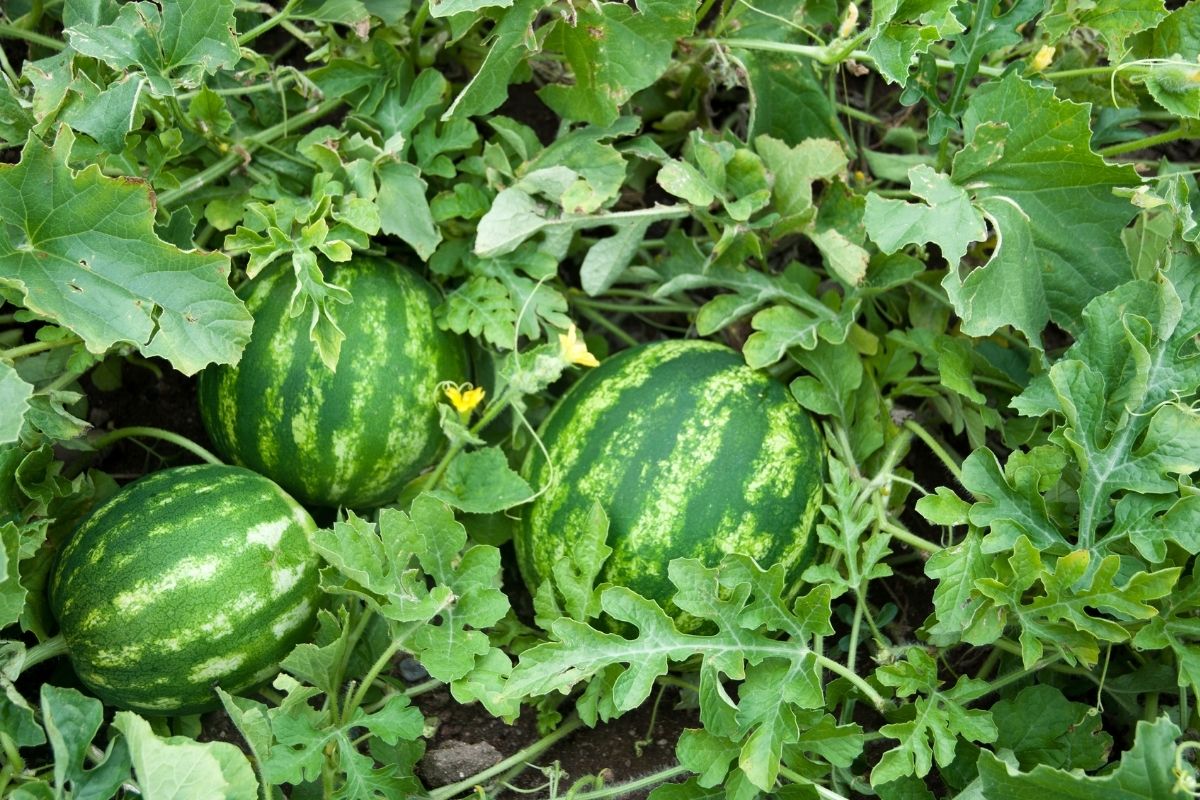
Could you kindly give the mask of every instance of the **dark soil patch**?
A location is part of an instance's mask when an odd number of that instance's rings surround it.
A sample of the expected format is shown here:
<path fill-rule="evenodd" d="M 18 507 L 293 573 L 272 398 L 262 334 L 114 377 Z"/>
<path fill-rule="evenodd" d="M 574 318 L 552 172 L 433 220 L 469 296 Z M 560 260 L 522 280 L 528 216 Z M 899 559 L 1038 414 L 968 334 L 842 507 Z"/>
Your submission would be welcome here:
<path fill-rule="evenodd" d="M 679 734 L 687 727 L 699 727 L 699 721 L 695 711 L 675 709 L 679 694 L 673 689 L 666 689 L 655 715 L 653 700 L 615 720 L 592 729 L 581 728 L 531 761 L 531 767 L 513 780 L 512 785 L 524 790 L 546 785 L 547 778 L 540 769 L 549 769 L 555 764 L 566 773 L 559 785 L 561 794 L 574 782 L 589 776 L 602 778 L 606 785 L 623 783 L 676 765 L 674 750 Z M 511 726 L 491 716 L 479 706 L 457 704 L 445 689 L 418 698 L 416 702 L 429 720 L 437 719 L 436 730 L 428 741 L 427 755 L 450 742 L 491 744 L 506 758 L 537 741 L 536 712 L 527 708 Z M 509 791 L 497 796 L 510 800 L 527 795 Z M 627 795 L 631 798 L 645 798 L 649 790 Z"/>

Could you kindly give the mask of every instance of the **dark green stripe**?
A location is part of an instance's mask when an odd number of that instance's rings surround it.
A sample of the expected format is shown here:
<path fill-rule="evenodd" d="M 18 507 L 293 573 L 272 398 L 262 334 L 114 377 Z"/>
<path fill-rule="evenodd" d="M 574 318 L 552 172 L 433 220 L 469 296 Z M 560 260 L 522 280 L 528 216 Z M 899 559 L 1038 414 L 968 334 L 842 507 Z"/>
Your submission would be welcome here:
<path fill-rule="evenodd" d="M 216 445 L 224 455 L 269 475 L 300 499 L 314 505 L 368 507 L 393 499 L 402 485 L 431 461 L 444 442 L 438 423 L 436 384 L 444 380 L 460 382 L 467 378 L 466 353 L 461 339 L 436 327 L 432 311 L 438 300 L 435 289 L 410 270 L 392 262 L 362 257 L 344 264 L 324 264 L 326 279 L 345 288 L 362 303 L 335 307 L 332 314 L 346 336 L 336 372 L 326 370 L 308 336 L 309 311 L 294 319 L 285 315 L 292 291 L 291 280 L 276 280 L 270 291 L 254 291 L 255 334 L 237 367 L 211 367 L 202 379 L 201 413 Z M 296 335 L 291 359 L 282 375 L 270 365 L 269 342 L 282 325 Z M 314 435 L 311 442 L 296 443 L 292 425 L 309 399 L 320 393 L 324 401 L 312 416 Z M 219 434 L 223 424 L 219 393 L 233 393 L 238 416 L 236 443 Z M 336 492 L 335 440 L 340 433 L 349 433 L 347 487 Z M 274 417 L 262 404 L 274 385 L 281 397 L 282 419 L 261 431 L 262 420 Z M 388 449 L 388 435 L 400 430 L 415 443 L 409 452 Z M 372 330 L 366 310 L 377 306 L 384 325 Z M 350 409 L 359 395 L 365 401 L 358 419 Z M 266 457 L 264 443 L 278 447 L 277 458 Z M 405 347 L 416 347 L 410 358 Z"/>
<path fill-rule="evenodd" d="M 821 496 L 823 446 L 813 423 L 780 382 L 750 370 L 735 352 L 710 343 L 671 343 L 642 346 L 610 359 L 576 383 L 554 410 L 540 432 L 552 463 L 561 464 L 568 457 L 579 457 L 527 511 L 516 543 L 521 571 L 533 589 L 556 559 L 568 552 L 580 531 L 570 521 L 583 519 L 593 500 L 600 500 L 610 517 L 609 545 L 615 548 L 606 573 L 646 596 L 664 600 L 672 593 L 665 571 L 670 558 L 692 555 L 713 566 L 726 551 L 746 552 L 766 566 L 781 560 L 790 563 L 793 578 L 802 566 L 798 552 L 811 550 L 813 514 Z M 591 415 L 588 399 L 614 385 L 642 364 L 653 364 L 652 375 L 644 383 L 621 389 L 614 401 Z M 674 494 L 662 483 L 672 471 L 684 475 L 682 516 L 669 506 L 654 510 Z M 752 502 L 748 494 L 757 469 L 787 479 Z M 549 466 L 536 447 L 525 464 L 525 474 L 540 486 L 549 478 Z M 794 449 L 768 461 L 770 436 L 785 436 Z M 711 432 L 717 440 L 702 455 L 713 457 L 708 467 L 692 449 Z M 663 545 L 655 549 L 657 513 L 661 515 Z M 635 414 L 651 407 L 654 413 L 640 419 Z M 753 524 L 741 534 L 738 528 L 747 520 Z"/>
<path fill-rule="evenodd" d="M 199 686 L 188 677 L 199 663 L 241 652 L 251 654 L 244 665 L 230 673 L 222 685 L 246 689 L 246 678 L 276 663 L 309 631 L 319 595 L 317 559 L 307 541 L 315 525 L 301 508 L 268 479 L 239 467 L 205 465 L 160 471 L 124 488 L 80 526 L 55 567 L 50 601 L 82 679 L 104 699 L 120 706 L 155 712 L 148 698 L 179 697 L 185 706 L 171 713 L 200 710 L 189 705 L 202 697 L 207 708 L 215 704 L 210 685 Z M 164 579 L 186 561 L 213 558 L 216 573 L 201 583 L 182 581 L 173 589 L 163 589 L 145 606 L 123 610 L 115 601 L 125 594 L 137 600 L 137 586 Z M 293 631 L 277 639 L 271 627 L 305 599 L 314 604 L 307 618 Z M 199 631 L 224 615 L 230 630 L 203 634 L 172 653 L 163 644 Z M 262 524 L 279 523 L 278 542 L 247 542 L 247 535 Z M 100 663 L 100 653 L 137 647 L 139 656 L 124 664 Z M 296 583 L 276 595 L 272 581 L 279 570 L 297 570 Z M 248 612 L 241 599 L 252 592 L 261 598 L 262 607 Z M 104 557 L 94 562 L 89 559 L 103 545 Z M 151 685 L 155 679 L 166 679 L 165 687 Z M 147 529 L 163 531 L 148 538 Z M 197 489 L 216 487 L 198 496 Z"/>

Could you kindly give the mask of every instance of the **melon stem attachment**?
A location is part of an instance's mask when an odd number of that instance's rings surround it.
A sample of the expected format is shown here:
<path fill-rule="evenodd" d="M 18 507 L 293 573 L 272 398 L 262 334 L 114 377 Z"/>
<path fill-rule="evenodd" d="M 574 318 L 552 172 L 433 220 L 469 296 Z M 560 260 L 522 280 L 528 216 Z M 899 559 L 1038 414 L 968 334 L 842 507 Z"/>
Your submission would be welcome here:
<path fill-rule="evenodd" d="M 225 465 L 222 461 L 212 453 L 183 436 L 163 429 L 145 426 L 131 426 L 110 431 L 92 440 L 91 445 L 98 451 L 120 440 L 135 437 L 142 437 L 159 439 L 175 445 L 191 453 L 207 463 L 214 465 Z"/>
<path fill-rule="evenodd" d="M 36 665 L 56 657 L 62 656 L 68 653 L 67 645 L 61 634 L 59 634 L 28 649 L 20 670 L 23 672 Z"/>

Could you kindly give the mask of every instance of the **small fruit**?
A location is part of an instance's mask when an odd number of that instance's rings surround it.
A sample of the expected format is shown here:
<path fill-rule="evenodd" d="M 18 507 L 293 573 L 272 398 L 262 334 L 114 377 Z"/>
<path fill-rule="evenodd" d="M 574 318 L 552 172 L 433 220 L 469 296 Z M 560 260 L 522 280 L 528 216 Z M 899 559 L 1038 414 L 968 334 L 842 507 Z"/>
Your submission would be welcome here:
<path fill-rule="evenodd" d="M 438 301 L 435 289 L 410 269 L 382 258 L 358 257 L 346 263 L 325 263 L 325 279 L 350 291 L 353 303 L 334 307 L 332 314 L 345 336 L 335 372 L 326 367 L 309 337 L 310 315 L 288 316 L 294 283 L 289 271 L 276 269 L 257 277 L 243 293 L 254 320 L 253 336 L 237 366 L 211 366 L 200 375 L 199 401 L 203 422 L 216 448 L 226 458 L 270 477 L 303 503 L 320 506 L 373 507 L 395 499 L 404 483 L 429 464 L 443 443 L 437 412 L 439 382 L 467 379 L 467 357 L 462 339 L 437 327 L 432 312 Z"/>
<path fill-rule="evenodd" d="M 151 714 L 197 713 L 219 705 L 214 686 L 235 693 L 257 685 L 277 673 L 279 661 L 310 634 L 321 594 L 318 584 L 318 561 L 308 538 L 317 527 L 307 512 L 269 479 L 235 466 L 202 465 L 160 470 L 125 487 L 97 509 L 78 528 L 61 553 L 51 578 L 50 603 L 76 671 L 83 683 L 107 704 Z"/>
<path fill-rule="evenodd" d="M 693 556 L 714 567 L 726 552 L 750 554 L 764 567 L 781 562 L 793 578 L 799 574 L 815 546 L 813 527 L 822 492 L 824 449 L 814 421 L 791 397 L 783 383 L 746 366 L 738 353 L 707 341 L 667 341 L 630 349 L 606 360 L 570 389 L 549 416 L 540 432 L 549 458 L 533 446 L 522 471 L 533 486 L 547 489 L 526 510 L 515 540 L 520 569 L 531 591 L 550 574 L 553 564 L 571 550 L 597 500 L 611 521 L 607 543 L 614 549 L 599 579 L 624 586 L 666 605 L 674 591 L 666 572 L 670 559 Z"/>

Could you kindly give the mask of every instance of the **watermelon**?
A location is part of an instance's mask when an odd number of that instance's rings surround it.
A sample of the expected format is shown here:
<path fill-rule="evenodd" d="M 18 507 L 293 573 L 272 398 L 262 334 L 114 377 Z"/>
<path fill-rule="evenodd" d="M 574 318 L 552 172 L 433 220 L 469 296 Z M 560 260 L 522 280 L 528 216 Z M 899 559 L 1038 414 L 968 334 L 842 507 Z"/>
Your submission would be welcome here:
<path fill-rule="evenodd" d="M 674 589 L 667 577 L 667 565 L 673 558 L 692 557 L 714 567 L 726 553 L 746 553 L 765 567 L 779 563 L 795 579 L 816 546 L 813 527 L 822 494 L 824 449 L 815 423 L 778 380 L 747 367 L 739 354 L 719 344 L 682 339 L 650 344 L 622 351 L 582 377 L 555 406 L 540 432 L 549 460 L 538 447 L 531 448 L 522 472 L 533 486 L 547 489 L 526 508 L 515 539 L 519 568 L 531 591 L 549 575 L 555 562 L 571 551 L 597 501 L 609 516 L 608 545 L 614 549 L 599 579 L 625 586 L 668 607 Z"/>
<path fill-rule="evenodd" d="M 321 595 L 318 583 L 318 560 L 309 543 L 316 526 L 306 510 L 269 479 L 237 466 L 203 465 L 159 470 L 125 487 L 98 508 L 77 529 L 60 554 L 50 580 L 50 607 L 58 622 L 71 661 L 82 683 L 108 704 L 149 714 L 197 713 L 219 705 L 214 685 L 235 693 L 257 685 L 277 673 L 279 660 L 310 635 Z"/>
<path fill-rule="evenodd" d="M 435 325 L 433 309 L 440 300 L 434 288 L 412 270 L 385 259 L 358 256 L 345 263 L 323 262 L 325 278 L 351 292 L 353 303 L 334 307 L 331 314 L 345 335 L 335 372 L 326 368 L 309 336 L 311 313 L 293 317 L 287 312 L 296 283 L 289 268 L 270 270 L 245 286 L 242 294 L 255 321 L 251 340 L 237 366 L 212 365 L 200 375 L 199 400 L 202 420 L 215 447 L 226 459 L 270 477 L 303 503 L 315 506 L 369 508 L 395 499 L 404 484 L 430 463 L 443 443 L 437 408 L 440 381 L 463 382 L 468 374 L 464 341 Z"/>

